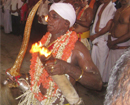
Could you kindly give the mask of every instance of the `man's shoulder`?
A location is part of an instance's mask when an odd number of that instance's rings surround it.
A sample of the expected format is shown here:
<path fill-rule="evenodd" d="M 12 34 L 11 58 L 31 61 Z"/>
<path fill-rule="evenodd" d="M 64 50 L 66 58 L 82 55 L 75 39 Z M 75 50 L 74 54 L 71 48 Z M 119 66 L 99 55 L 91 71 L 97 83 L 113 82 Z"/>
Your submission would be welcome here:
<path fill-rule="evenodd" d="M 93 12 L 93 9 L 89 7 L 84 11 L 89 12 Z"/>
<path fill-rule="evenodd" d="M 85 50 L 87 50 L 87 49 L 83 43 L 81 41 L 77 40 L 75 44 L 75 46 L 74 50 L 77 51 L 81 51 L 81 52 Z"/>
<path fill-rule="evenodd" d="M 93 14 L 94 13 L 92 8 L 88 7 L 85 11 L 85 13 L 84 11 L 85 15 L 89 14 Z"/>

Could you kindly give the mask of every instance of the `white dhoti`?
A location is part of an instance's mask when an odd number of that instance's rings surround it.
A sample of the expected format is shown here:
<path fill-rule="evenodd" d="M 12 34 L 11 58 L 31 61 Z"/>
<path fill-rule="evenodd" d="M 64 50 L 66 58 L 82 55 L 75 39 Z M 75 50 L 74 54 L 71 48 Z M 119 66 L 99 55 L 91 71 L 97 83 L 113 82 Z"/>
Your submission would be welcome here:
<path fill-rule="evenodd" d="M 105 68 L 105 64 L 107 56 L 109 50 L 107 46 L 107 40 L 108 36 L 107 38 L 108 35 L 106 34 L 102 36 L 100 36 L 100 37 L 95 39 L 93 42 L 92 53 L 91 52 L 92 59 L 94 63 L 97 67 L 98 68 L 102 78 L 103 80 L 103 72 Z M 104 83 L 104 80 L 103 81 Z"/>
<path fill-rule="evenodd" d="M 100 73 L 102 78 L 103 82 L 105 82 L 103 78 L 103 74 L 104 76 L 103 72 L 105 68 L 105 64 L 108 52 L 109 48 L 108 50 L 107 44 L 108 34 L 106 31 L 106 33 L 100 36 L 95 39 L 94 40 L 92 43 L 93 44 L 92 53 L 91 52 L 92 59 L 95 64 L 99 70 Z M 107 23 L 111 20 L 113 19 L 116 9 L 113 4 L 111 0 L 107 6 L 106 6 L 101 15 L 99 27 L 99 31 L 101 31 L 105 26 L 106 28 Z M 95 29 L 96 29 L 96 25 L 99 19 L 99 16 L 98 16 L 100 12 L 100 11 L 104 5 L 105 4 L 101 4 L 98 9 L 96 15 L 93 26 L 92 30 L 92 34 L 96 34 Z M 97 45 L 94 44 L 98 43 L 97 44 Z"/>
<path fill-rule="evenodd" d="M 5 33 L 9 33 L 12 32 L 12 28 L 11 17 L 10 10 L 9 9 L 5 9 L 4 12 L 4 31 Z"/>
<path fill-rule="evenodd" d="M 109 81 L 109 77 L 111 72 L 112 67 L 114 66 L 116 62 L 124 52 L 128 50 L 129 49 L 116 49 L 114 50 L 110 49 L 108 55 L 106 62 L 105 67 L 103 74 L 103 78 L 104 82 L 108 82 Z M 116 45 L 118 46 L 130 46 L 130 39 L 129 41 L 119 44 Z M 116 38 L 111 37 L 111 39 L 112 41 L 118 39 Z"/>

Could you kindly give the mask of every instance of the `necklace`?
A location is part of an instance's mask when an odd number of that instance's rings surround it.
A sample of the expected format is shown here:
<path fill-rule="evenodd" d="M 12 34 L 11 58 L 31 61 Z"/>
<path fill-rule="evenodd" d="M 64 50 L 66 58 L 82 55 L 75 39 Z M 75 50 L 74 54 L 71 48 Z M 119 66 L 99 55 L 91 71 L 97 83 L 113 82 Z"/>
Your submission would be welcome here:
<path fill-rule="evenodd" d="M 45 69 L 45 68 L 42 64 L 37 54 L 36 53 L 32 53 L 31 66 L 30 65 L 31 70 L 29 71 L 31 79 L 31 81 L 30 90 L 28 91 L 27 92 L 25 96 L 24 95 L 25 99 L 23 101 L 24 103 L 29 102 L 32 104 L 33 103 L 35 98 L 40 101 L 43 105 L 49 105 L 55 102 L 61 93 L 61 91 L 59 94 L 59 90 L 57 85 L 56 84 L 49 75 Z M 48 33 L 39 41 L 44 45 L 52 47 L 51 46 L 53 45 L 52 49 L 54 57 L 58 58 L 59 59 L 63 59 L 61 60 L 67 61 L 71 55 L 73 49 L 74 49 L 76 41 L 79 39 L 74 31 L 68 31 L 67 33 L 63 35 L 58 38 L 49 45 L 48 45 L 50 41 L 51 37 L 51 35 L 52 34 Z M 39 87 L 42 83 L 43 89 L 44 87 L 47 91 L 47 92 L 44 96 L 41 92 L 39 88 Z M 61 99 L 60 97 L 61 102 L 61 104 L 63 100 L 64 101 L 61 96 Z M 33 99 L 27 97 L 33 97 Z M 30 91 L 32 92 L 29 92 Z"/>
<path fill-rule="evenodd" d="M 85 6 L 85 7 L 80 10 L 82 11 L 79 11 L 79 13 L 77 17 L 78 20 L 80 20 L 80 19 L 83 15 L 84 11 L 90 6 L 88 5 Z"/>
<path fill-rule="evenodd" d="M 58 43 L 57 44 L 59 44 L 60 41 L 64 39 L 66 36 L 66 34 L 63 36 L 62 37 L 59 41 L 58 39 L 49 44 L 47 47 L 48 48 L 52 45 L 56 43 L 57 41 Z M 67 31 L 67 33 L 68 33 L 68 32 Z"/>
<path fill-rule="evenodd" d="M 121 11 L 122 12 L 119 11 L 120 16 L 126 9 L 130 7 L 130 5 L 128 5 L 128 6 Z"/>

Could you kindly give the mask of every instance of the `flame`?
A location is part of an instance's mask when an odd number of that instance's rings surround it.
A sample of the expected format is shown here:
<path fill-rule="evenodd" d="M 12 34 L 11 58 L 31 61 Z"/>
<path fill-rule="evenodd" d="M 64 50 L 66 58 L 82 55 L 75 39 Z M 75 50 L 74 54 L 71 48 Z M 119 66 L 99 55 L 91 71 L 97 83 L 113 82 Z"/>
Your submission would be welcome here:
<path fill-rule="evenodd" d="M 42 46 L 41 41 L 38 45 L 38 43 L 34 43 L 31 48 L 30 53 L 34 53 L 39 52 L 41 54 L 39 55 L 44 55 L 45 57 L 49 57 L 47 56 L 51 55 L 51 51 L 50 51 L 46 48 Z"/>
<path fill-rule="evenodd" d="M 45 21 L 48 22 L 48 15 L 45 16 Z"/>

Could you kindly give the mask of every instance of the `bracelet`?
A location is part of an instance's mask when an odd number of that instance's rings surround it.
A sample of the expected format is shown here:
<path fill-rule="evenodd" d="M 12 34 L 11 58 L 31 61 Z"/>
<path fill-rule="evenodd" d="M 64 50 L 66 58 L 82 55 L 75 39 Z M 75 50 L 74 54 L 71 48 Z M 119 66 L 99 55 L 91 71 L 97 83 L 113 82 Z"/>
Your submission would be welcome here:
<path fill-rule="evenodd" d="M 83 69 L 82 72 L 78 79 L 75 80 L 78 81 L 82 78 L 84 71 Z"/>

